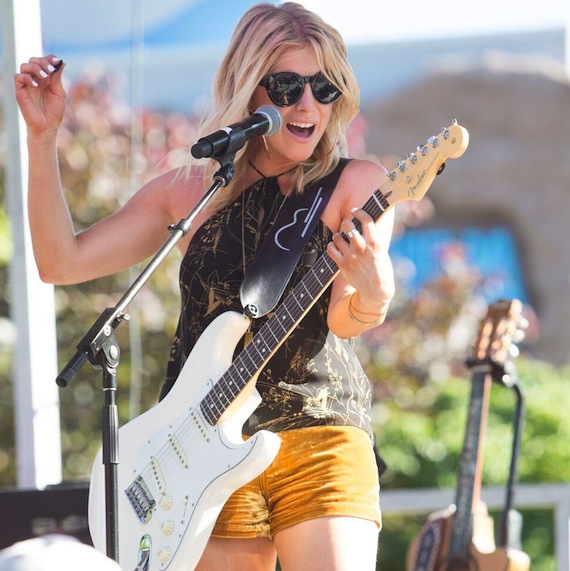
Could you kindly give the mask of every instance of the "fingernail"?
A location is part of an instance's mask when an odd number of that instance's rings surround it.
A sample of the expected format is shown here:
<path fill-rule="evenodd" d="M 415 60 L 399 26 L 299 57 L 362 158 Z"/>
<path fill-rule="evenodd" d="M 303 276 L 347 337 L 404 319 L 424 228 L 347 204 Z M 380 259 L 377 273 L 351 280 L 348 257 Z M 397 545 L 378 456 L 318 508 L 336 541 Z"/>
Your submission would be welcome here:
<path fill-rule="evenodd" d="M 48 76 L 48 75 L 44 70 L 40 70 L 40 74 L 43 78 L 47 78 Z M 48 68 L 49 70 L 49 65 Z"/>
<path fill-rule="evenodd" d="M 38 83 L 34 80 L 32 80 L 32 84 L 34 87 L 38 87 Z"/>
<path fill-rule="evenodd" d="M 55 71 L 56 68 L 53 65 L 49 64 L 48 66 L 48 70 L 51 72 Z M 47 75 L 46 76 L 47 78 Z"/>
<path fill-rule="evenodd" d="M 55 64 L 61 61 L 61 58 L 55 57 L 55 55 L 52 59 L 52 63 Z"/>

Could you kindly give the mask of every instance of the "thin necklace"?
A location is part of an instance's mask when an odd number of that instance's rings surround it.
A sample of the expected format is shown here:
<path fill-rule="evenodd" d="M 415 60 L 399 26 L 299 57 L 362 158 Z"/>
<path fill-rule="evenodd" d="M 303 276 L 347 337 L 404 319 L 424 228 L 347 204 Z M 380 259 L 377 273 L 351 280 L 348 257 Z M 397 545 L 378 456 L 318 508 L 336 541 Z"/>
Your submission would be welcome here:
<path fill-rule="evenodd" d="M 269 177 L 265 175 L 254 165 L 252 161 L 248 159 L 248 163 L 261 177 L 265 179 L 270 178 L 278 178 L 296 169 L 297 167 L 298 166 L 294 166 L 284 171 L 279 174 Z"/>
<path fill-rule="evenodd" d="M 242 220 L 241 226 L 242 234 L 242 262 L 244 277 L 246 274 L 246 266 L 245 243 L 245 188 L 242 192 L 241 200 Z M 274 178 L 276 179 L 296 168 L 296 166 L 288 169 L 277 175 L 270 177 L 265 176 L 249 159 L 248 163 L 262 178 L 259 182 L 260 184 L 263 180 L 264 189 L 268 178 Z M 280 205 L 274 218 L 276 220 L 291 192 L 285 195 Z M 254 248 L 257 249 L 257 242 L 260 236 L 257 236 Z M 257 233 L 259 234 L 259 225 L 262 221 L 258 220 L 258 229 Z"/>

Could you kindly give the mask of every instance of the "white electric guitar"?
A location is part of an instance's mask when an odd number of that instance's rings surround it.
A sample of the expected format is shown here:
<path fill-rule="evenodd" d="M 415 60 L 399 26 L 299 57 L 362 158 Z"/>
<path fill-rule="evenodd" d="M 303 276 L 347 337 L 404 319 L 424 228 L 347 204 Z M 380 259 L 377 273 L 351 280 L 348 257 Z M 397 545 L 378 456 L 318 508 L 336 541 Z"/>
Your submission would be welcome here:
<path fill-rule="evenodd" d="M 117 478 L 118 494 L 118 543 L 119 563 L 124 571 L 143 569 L 150 571 L 194 569 L 199 561 L 217 518 L 225 502 L 234 491 L 253 479 L 271 464 L 280 446 L 279 436 L 267 431 L 260 431 L 244 442 L 242 426 L 261 401 L 254 384 L 260 371 L 340 271 L 335 263 L 325 252 L 317 261 L 232 363 L 231 359 L 237 344 L 247 330 L 250 322 L 244 315 L 232 311 L 222 314 L 209 325 L 196 344 L 173 387 L 165 398 L 155 406 L 119 429 L 120 455 Z M 421 200 L 447 159 L 460 157 L 468 146 L 468 132 L 455 122 L 400 162 L 362 208 L 376 220 L 397 203 L 406 200 Z M 88 509 L 90 530 L 95 547 L 106 553 L 105 469 L 100 451 L 93 465 Z M 359 220 L 354 219 L 355 227 L 360 228 Z"/>

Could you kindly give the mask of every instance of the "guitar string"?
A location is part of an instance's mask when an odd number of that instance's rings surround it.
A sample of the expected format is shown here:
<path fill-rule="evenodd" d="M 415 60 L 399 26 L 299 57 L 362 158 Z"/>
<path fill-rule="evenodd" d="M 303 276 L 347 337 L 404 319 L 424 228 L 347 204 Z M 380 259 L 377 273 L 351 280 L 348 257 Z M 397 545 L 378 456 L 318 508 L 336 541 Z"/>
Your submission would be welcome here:
<path fill-rule="evenodd" d="M 241 200 L 242 220 L 242 260 L 244 275 L 246 271 L 245 256 L 245 193 L 242 192 Z M 165 463 L 170 456 L 169 452 L 173 446 L 168 442 L 161 446 L 153 457 L 160 463 Z M 248 161 L 249 165 L 263 178 L 255 184 L 259 185 L 258 191 L 264 191 L 266 187 L 268 178 L 250 161 Z M 152 476 L 154 472 L 151 459 L 141 471 L 140 474 L 145 480 Z M 185 429 L 186 421 L 182 421 L 179 427 L 174 433 L 181 440 L 185 440 L 187 433 Z M 281 195 L 284 196 L 278 209 L 276 217 L 283 207 L 289 195 Z M 274 176 L 277 178 L 293 170 L 288 168 L 287 170 Z M 259 239 L 259 235 L 256 236 L 256 244 Z M 192 415 L 191 411 L 188 418 Z"/>

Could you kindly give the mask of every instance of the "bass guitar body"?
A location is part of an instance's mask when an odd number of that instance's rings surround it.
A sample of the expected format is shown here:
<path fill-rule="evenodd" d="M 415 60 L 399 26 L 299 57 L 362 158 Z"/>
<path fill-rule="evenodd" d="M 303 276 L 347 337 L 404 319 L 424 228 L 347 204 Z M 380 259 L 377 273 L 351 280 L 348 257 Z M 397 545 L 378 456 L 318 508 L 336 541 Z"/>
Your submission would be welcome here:
<path fill-rule="evenodd" d="M 420 532 L 413 541 L 408 552 L 406 570 L 411 571 L 530 571 L 530 560 L 527 554 L 519 550 L 511 548 L 497 548 L 493 539 L 493 521 L 491 517 L 485 514 L 477 515 L 473 522 L 473 536 L 470 542 L 466 553 L 452 558 L 450 554 L 450 546 L 454 521 L 454 506 L 445 510 L 433 513 L 424 524 Z"/>

